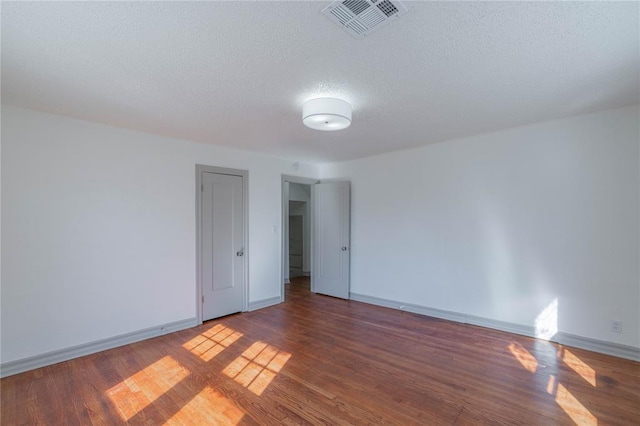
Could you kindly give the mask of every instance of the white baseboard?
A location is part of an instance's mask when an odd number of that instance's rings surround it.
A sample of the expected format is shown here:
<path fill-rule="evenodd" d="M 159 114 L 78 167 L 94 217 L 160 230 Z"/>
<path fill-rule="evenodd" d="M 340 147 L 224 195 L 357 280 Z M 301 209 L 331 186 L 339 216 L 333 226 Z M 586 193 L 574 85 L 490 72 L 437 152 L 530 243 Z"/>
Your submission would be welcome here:
<path fill-rule="evenodd" d="M 311 275 L 311 271 L 303 271 L 303 276 L 308 277 L 312 276 Z"/>
<path fill-rule="evenodd" d="M 27 371 L 65 361 L 87 355 L 121 346 L 196 326 L 197 324 L 196 317 L 183 320 L 164 324 L 116 336 L 45 353 L 43 354 L 3 363 L 0 364 L 0 377 L 5 377 Z"/>
<path fill-rule="evenodd" d="M 350 299 L 361 302 L 414 313 L 437 318 L 494 329 L 535 338 L 535 327 L 522 325 L 449 311 L 436 309 L 413 304 L 406 303 L 355 293 L 350 293 Z M 640 362 L 640 348 L 579 336 L 559 331 L 550 341 L 567 346 L 579 348 Z"/>
<path fill-rule="evenodd" d="M 249 303 L 249 311 L 252 311 L 264 308 L 281 303 L 282 301 L 281 297 L 280 296 L 276 296 L 276 297 L 269 298 L 256 301 L 252 302 Z"/>
<path fill-rule="evenodd" d="M 640 349 L 635 347 L 579 336 L 567 333 L 560 332 L 551 340 L 566 346 L 575 347 L 605 354 L 636 361 L 640 361 Z"/>

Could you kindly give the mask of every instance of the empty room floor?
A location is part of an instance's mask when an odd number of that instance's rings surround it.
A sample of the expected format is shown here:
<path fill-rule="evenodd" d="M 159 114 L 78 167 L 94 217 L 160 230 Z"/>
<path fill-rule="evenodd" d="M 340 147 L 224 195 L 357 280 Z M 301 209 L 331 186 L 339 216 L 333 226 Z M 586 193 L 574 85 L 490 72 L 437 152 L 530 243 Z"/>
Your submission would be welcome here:
<path fill-rule="evenodd" d="M 297 279 L 287 286 L 287 301 L 280 305 L 214 320 L 193 328 L 2 379 L 1 384 L 1 424 L 198 424 L 424 424 L 428 425 L 501 424 L 640 424 L 640 363 L 511 334 L 310 293 L 307 279 Z"/>

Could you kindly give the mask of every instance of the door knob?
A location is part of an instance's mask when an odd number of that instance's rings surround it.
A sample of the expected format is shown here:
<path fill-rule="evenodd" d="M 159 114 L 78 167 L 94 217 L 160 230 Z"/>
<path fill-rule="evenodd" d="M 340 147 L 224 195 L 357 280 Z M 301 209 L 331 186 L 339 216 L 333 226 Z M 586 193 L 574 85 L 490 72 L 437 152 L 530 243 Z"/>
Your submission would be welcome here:
<path fill-rule="evenodd" d="M 236 254 L 236 256 L 240 257 L 244 255 L 243 251 L 238 251 Z"/>
<path fill-rule="evenodd" d="M 347 247 L 342 247 L 342 251 L 347 251 Z"/>

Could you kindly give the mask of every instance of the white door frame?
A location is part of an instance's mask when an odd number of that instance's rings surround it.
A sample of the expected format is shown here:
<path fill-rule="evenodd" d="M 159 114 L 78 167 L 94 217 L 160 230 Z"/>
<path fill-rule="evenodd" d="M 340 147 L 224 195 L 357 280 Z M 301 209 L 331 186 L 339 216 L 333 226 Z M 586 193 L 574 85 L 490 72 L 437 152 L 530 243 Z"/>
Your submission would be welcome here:
<path fill-rule="evenodd" d="M 283 302 L 285 297 L 285 279 L 288 275 L 288 263 L 289 249 L 288 238 L 289 216 L 289 206 L 288 193 L 285 188 L 287 183 L 296 183 L 310 185 L 311 189 L 310 200 L 310 224 L 311 228 L 310 237 L 310 251 L 309 257 L 311 276 L 311 291 L 314 291 L 313 266 L 313 250 L 314 238 L 313 234 L 315 198 L 314 184 L 321 182 L 317 179 L 287 175 L 281 175 L 281 182 L 282 211 L 281 240 L 281 272 L 280 276 L 281 286 L 281 302 Z"/>
<path fill-rule="evenodd" d="M 248 171 L 244 170 L 196 164 L 196 272 L 196 319 L 198 324 L 202 324 L 202 249 L 201 227 L 202 213 L 202 188 L 203 182 L 202 177 L 203 173 L 211 173 L 243 177 L 243 215 L 244 277 L 242 289 L 243 289 L 243 312 L 248 311 L 249 259 L 248 214 Z"/>

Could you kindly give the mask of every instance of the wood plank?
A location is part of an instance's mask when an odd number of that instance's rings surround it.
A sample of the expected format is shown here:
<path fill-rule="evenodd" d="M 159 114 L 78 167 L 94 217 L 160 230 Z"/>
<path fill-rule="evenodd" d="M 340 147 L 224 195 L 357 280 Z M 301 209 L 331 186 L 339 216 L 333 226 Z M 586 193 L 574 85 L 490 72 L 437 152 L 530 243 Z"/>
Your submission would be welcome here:
<path fill-rule="evenodd" d="M 287 302 L 257 311 L 229 316 L 189 329 L 6 378 L 0 381 L 2 425 L 27 424 L 206 424 L 427 424 L 431 425 L 500 424 L 640 424 L 640 363 L 497 331 L 309 293 L 308 278 L 300 277 L 287 286 Z"/>

